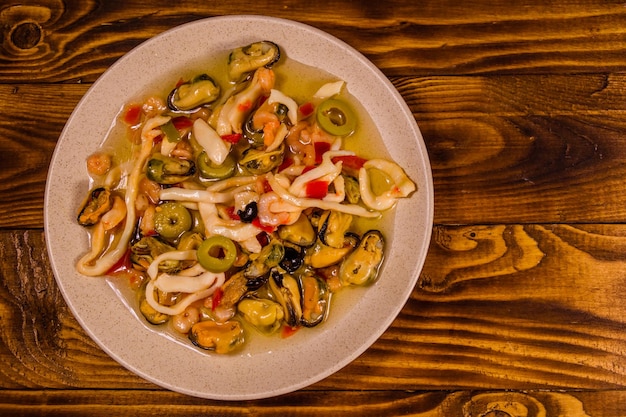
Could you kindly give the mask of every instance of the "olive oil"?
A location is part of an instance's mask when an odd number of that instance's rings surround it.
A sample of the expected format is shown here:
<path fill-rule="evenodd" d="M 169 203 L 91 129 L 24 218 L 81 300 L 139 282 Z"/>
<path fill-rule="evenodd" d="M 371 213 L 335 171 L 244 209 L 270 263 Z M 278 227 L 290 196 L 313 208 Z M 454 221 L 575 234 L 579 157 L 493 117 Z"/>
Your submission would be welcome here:
<path fill-rule="evenodd" d="M 273 336 L 262 335 L 251 326 L 244 323 L 246 338 L 245 347 L 234 354 L 264 354 L 277 351 L 285 344 L 311 340 L 319 332 L 323 332 L 324 327 L 344 318 L 334 316 L 336 306 L 339 315 L 349 314 L 350 308 L 367 288 L 361 287 L 349 287 L 342 290 L 332 296 L 328 322 L 313 328 L 302 329 L 288 339 L 281 338 L 279 331 Z M 322 70 L 285 58 L 273 67 L 276 77 L 275 88 L 292 98 L 300 105 L 309 101 L 320 87 L 329 82 L 337 81 L 337 78 Z M 228 53 L 224 52 L 196 64 L 186 66 L 162 80 L 156 80 L 148 90 L 135 97 L 129 97 L 129 102 L 142 102 L 148 97 L 156 95 L 164 99 L 180 80 L 188 80 L 202 73 L 208 74 L 221 86 L 223 98 L 237 87 L 228 79 L 227 70 Z M 374 122 L 360 102 L 350 92 L 350 85 L 345 85 L 340 96 L 352 106 L 357 118 L 357 127 L 353 134 L 343 139 L 343 148 L 355 151 L 358 155 L 367 159 L 376 158 L 388 158 L 388 154 L 381 136 Z M 132 135 L 137 133 L 130 130 L 120 119 L 123 109 L 120 109 L 120 116 L 113 122 L 109 133 L 100 147 L 113 155 L 115 163 L 123 165 L 132 159 Z M 380 218 L 375 219 L 355 218 L 351 229 L 360 235 L 371 229 L 379 229 L 390 244 L 394 214 L 392 208 Z M 141 321 L 145 321 L 139 311 L 135 296 L 126 283 L 113 277 L 108 277 L 108 282 L 124 303 Z M 147 324 L 146 325 L 160 332 L 166 337 L 192 349 L 196 349 L 184 336 L 178 333 L 168 324 L 156 328 Z M 383 175 L 373 174 L 372 179 L 375 192 L 382 192 L 388 185 L 387 179 Z M 92 180 L 92 184 L 102 179 Z M 125 187 L 122 181 L 120 188 Z"/>

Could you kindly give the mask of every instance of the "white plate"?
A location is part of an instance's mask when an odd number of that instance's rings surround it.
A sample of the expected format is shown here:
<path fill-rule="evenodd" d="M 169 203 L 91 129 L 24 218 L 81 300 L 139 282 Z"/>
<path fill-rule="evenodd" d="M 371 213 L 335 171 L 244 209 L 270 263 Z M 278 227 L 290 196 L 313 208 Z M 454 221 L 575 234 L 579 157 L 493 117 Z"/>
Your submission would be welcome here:
<path fill-rule="evenodd" d="M 47 246 L 54 274 L 66 302 L 84 329 L 103 350 L 125 367 L 149 381 L 171 390 L 208 399 L 237 400 L 265 398 L 297 390 L 325 378 L 351 362 L 372 345 L 390 325 L 407 301 L 418 279 L 429 245 L 433 215 L 433 187 L 429 161 L 421 133 L 407 105 L 386 77 L 367 59 L 347 44 L 317 29 L 292 21 L 260 16 L 225 16 L 196 21 L 170 30 L 145 42 L 120 59 L 98 79 L 85 95 L 69 119 L 59 139 L 51 163 L 46 187 L 44 217 Z M 156 80 L 165 79 L 184 65 L 197 63 L 200 57 L 225 51 L 260 40 L 273 40 L 292 59 L 311 66 L 319 67 L 347 82 L 350 93 L 363 104 L 381 133 L 390 157 L 401 165 L 418 186 L 418 190 L 411 198 L 399 201 L 387 237 L 390 246 L 377 284 L 348 296 L 334 299 L 330 319 L 314 330 L 301 331 L 286 340 L 263 342 L 236 355 L 222 356 L 201 352 L 189 344 L 177 342 L 147 327 L 131 313 L 106 279 L 81 276 L 73 269 L 77 259 L 88 250 L 88 234 L 75 222 L 76 210 L 88 188 L 85 160 L 105 138 L 122 106 L 129 98 L 142 94 Z"/>

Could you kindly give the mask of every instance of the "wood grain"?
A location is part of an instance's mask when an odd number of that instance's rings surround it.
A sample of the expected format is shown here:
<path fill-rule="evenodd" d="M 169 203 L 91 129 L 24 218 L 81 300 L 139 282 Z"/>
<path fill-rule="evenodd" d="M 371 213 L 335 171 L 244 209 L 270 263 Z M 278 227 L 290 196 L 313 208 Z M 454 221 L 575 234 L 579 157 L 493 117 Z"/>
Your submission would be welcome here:
<path fill-rule="evenodd" d="M 589 416 L 626 416 L 626 307 L 623 302 L 626 279 L 626 200 L 623 183 L 626 173 L 626 9 L 621 1 L 566 0 L 484 1 L 367 1 L 335 0 L 323 3 L 291 1 L 151 1 L 40 0 L 0 3 L 0 378 L 0 416 L 166 415 L 293 416 L 341 415 L 354 416 L 407 415 L 424 417 Z M 361 52 L 387 75 L 410 107 L 422 131 L 432 164 L 435 189 L 435 224 L 430 249 L 417 287 L 393 324 L 371 348 L 341 371 L 303 390 L 267 400 L 223 402 L 198 399 L 161 389 L 121 367 L 92 341 L 73 316 L 55 283 L 46 252 L 43 225 L 43 201 L 47 172 L 57 140 L 71 112 L 95 80 L 118 59 L 140 43 L 178 25 L 204 18 L 245 12 L 294 19 L 333 34 Z"/>
<path fill-rule="evenodd" d="M 626 387 L 626 337 L 622 334 L 626 321 L 626 309 L 621 301 L 626 275 L 626 226 L 551 225 L 437 226 L 419 285 L 393 325 L 368 351 L 343 370 L 316 385 L 326 389 L 397 389 L 420 390 L 429 387 L 465 389 L 508 387 L 514 389 L 533 389 L 553 387 L 568 389 L 613 389 Z M 38 231 L 0 232 L 0 257 L 4 260 L 0 310 L 5 318 L 2 329 L 3 342 L 0 346 L 3 377 L 0 384 L 3 388 L 36 388 L 89 387 L 97 381 L 101 388 L 145 387 L 146 383 L 119 367 L 90 340 L 71 315 L 57 288 L 45 254 L 43 235 Z"/>
<path fill-rule="evenodd" d="M 231 403 L 203 400 L 164 391 L 132 391 L 120 392 L 111 399 L 111 394 L 100 391 L 10 391 L 0 392 L 0 412 L 4 416 L 95 416 L 123 415 L 137 417 L 154 415 L 156 408 L 167 411 L 168 416 L 262 416 L 272 417 L 286 413 L 291 416 L 315 416 L 326 415 L 341 416 L 378 417 L 382 415 L 400 415 L 420 417 L 519 417 L 565 416 L 572 417 L 615 417 L 625 410 L 621 405 L 626 399 L 626 394 L 621 391 L 581 392 L 555 392 L 533 391 L 528 392 L 458 391 L 445 391 L 429 393 L 413 392 L 399 392 L 387 393 L 367 391 L 362 392 L 302 391 L 272 399 Z"/>
<path fill-rule="evenodd" d="M 421 2 L 418 14 L 413 3 L 400 1 L 382 2 L 333 1 L 327 5 L 333 13 L 321 13 L 317 4 L 287 1 L 277 8 L 273 2 L 250 3 L 241 1 L 179 2 L 176 6 L 165 0 L 153 1 L 148 4 L 138 0 L 115 2 L 42 0 L 33 5 L 8 4 L 0 9 L 4 23 L 0 48 L 0 83 L 33 82 L 90 82 L 124 54 L 143 41 L 178 25 L 202 18 L 233 14 L 264 14 L 297 20 L 335 35 L 363 53 L 389 75 L 474 74 L 561 74 L 624 71 L 626 61 L 622 50 L 626 42 L 626 12 L 620 2 L 566 1 L 547 4 L 543 1 L 534 0 L 514 5 L 505 1 L 463 3 L 433 0 Z"/>
<path fill-rule="evenodd" d="M 533 76 L 392 78 L 394 84 L 410 106 L 422 131 L 429 152 L 437 195 L 435 201 L 435 223 L 447 223 L 620 222 L 626 218 L 626 198 L 621 180 L 626 176 L 624 141 L 626 137 L 626 76 L 620 75 Z M 43 219 L 41 210 L 48 166 L 57 140 L 71 112 L 88 89 L 87 85 L 64 84 L 60 85 L 0 85 L 0 154 L 0 193 L 0 209 L 9 215 L 0 218 L 0 227 L 42 227 Z M 42 102 L 47 103 L 46 112 L 34 111 Z M 94 138 L 94 146 L 101 138 Z"/>

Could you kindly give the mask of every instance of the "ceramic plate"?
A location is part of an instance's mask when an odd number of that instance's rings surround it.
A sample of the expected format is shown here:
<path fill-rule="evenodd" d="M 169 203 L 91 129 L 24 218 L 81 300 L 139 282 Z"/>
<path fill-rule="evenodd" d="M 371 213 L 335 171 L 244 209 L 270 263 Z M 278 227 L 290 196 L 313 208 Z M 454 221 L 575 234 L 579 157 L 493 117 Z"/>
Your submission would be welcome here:
<path fill-rule="evenodd" d="M 145 42 L 120 59 L 93 84 L 70 117 L 60 137 L 53 156 L 46 186 L 44 219 L 47 244 L 53 270 L 62 293 L 71 310 L 85 330 L 101 348 L 122 365 L 149 381 L 171 390 L 203 398 L 229 400 L 257 399 L 287 393 L 317 382 L 344 367 L 371 346 L 390 325 L 408 299 L 418 279 L 429 245 L 433 214 L 433 192 L 430 165 L 421 134 L 407 105 L 389 81 L 371 62 L 347 44 L 315 28 L 292 21 L 260 16 L 226 16 L 196 21 L 170 30 Z M 75 222 L 76 211 L 89 185 L 84 161 L 106 137 L 123 105 L 131 97 L 141 96 L 157 80 L 166 80 L 182 68 L 194 67 L 204 57 L 222 53 L 259 40 L 270 40 L 278 44 L 290 59 L 322 69 L 347 82 L 347 89 L 367 110 L 380 132 L 389 155 L 404 168 L 419 189 L 412 197 L 399 202 L 387 226 L 387 255 L 378 281 L 368 288 L 351 290 L 351 296 L 334 297 L 329 320 L 311 331 L 301 331 L 286 339 L 256 337 L 249 347 L 234 355 L 209 354 L 148 327 L 129 309 L 123 295 L 117 292 L 107 279 L 81 276 L 74 269 L 75 262 L 89 249 L 87 232 Z"/>

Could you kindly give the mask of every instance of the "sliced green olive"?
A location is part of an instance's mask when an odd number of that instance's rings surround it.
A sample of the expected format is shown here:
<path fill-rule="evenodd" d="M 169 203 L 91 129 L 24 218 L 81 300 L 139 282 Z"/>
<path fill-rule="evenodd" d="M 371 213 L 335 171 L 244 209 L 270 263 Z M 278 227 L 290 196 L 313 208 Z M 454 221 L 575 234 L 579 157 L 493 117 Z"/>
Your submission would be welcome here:
<path fill-rule="evenodd" d="M 334 98 L 330 98 L 322 102 L 317 108 L 316 115 L 316 119 L 320 127 L 329 134 L 336 136 L 347 136 L 354 132 L 357 122 L 356 115 L 348 103 L 342 100 Z"/>
<path fill-rule="evenodd" d="M 236 168 L 236 163 L 234 158 L 229 154 L 221 165 L 217 165 L 212 162 L 204 150 L 198 157 L 197 164 L 200 176 L 207 179 L 225 179 L 234 175 Z"/>
<path fill-rule="evenodd" d="M 161 236 L 167 239 L 172 239 L 176 238 L 185 232 L 191 229 L 192 225 L 192 217 L 188 210 L 181 203 L 175 202 L 167 202 L 157 207 L 154 216 L 154 227 L 156 232 Z"/>
<path fill-rule="evenodd" d="M 214 235 L 204 240 L 197 249 L 197 257 L 200 264 L 206 269 L 215 273 L 225 272 L 232 267 L 237 257 L 237 249 L 233 241 L 228 238 L 218 235 Z"/>

